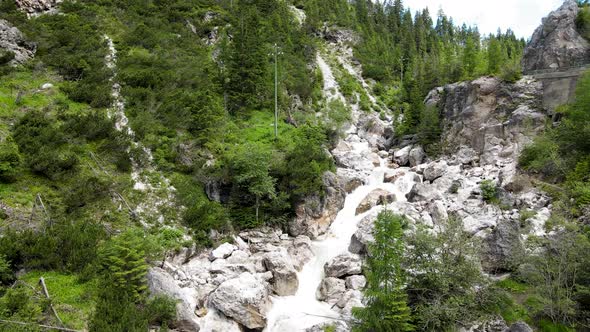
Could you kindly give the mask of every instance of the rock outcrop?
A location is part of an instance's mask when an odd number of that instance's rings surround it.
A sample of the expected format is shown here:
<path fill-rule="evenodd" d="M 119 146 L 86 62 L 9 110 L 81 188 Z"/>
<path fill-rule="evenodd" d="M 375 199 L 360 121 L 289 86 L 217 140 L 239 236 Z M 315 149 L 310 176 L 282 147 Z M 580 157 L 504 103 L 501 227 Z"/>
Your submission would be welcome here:
<path fill-rule="evenodd" d="M 491 165 L 501 168 L 517 160 L 522 147 L 530 142 L 530 137 L 543 130 L 547 115 L 540 102 L 543 94 L 542 83 L 526 77 L 514 84 L 504 83 L 499 78 L 485 77 L 473 81 L 452 84 L 431 91 L 426 100 L 426 104 L 431 106 L 440 107 L 443 111 L 445 132 L 444 139 L 446 146 L 453 147 L 448 153 L 469 156 L 474 150 L 482 166 Z"/>
<path fill-rule="evenodd" d="M 579 65 L 590 63 L 590 43 L 580 35 L 576 29 L 576 19 L 579 9 L 575 0 L 567 0 L 560 8 L 550 13 L 548 17 L 544 18 L 542 24 L 534 33 L 530 42 L 526 48 L 523 59 L 523 66 L 525 73 L 531 71 L 547 69 L 562 69 Z"/>
<path fill-rule="evenodd" d="M 326 232 L 338 213 L 343 207 L 346 194 L 338 178 L 335 174 L 329 172 L 324 174 L 323 180 L 326 191 L 323 196 L 317 194 L 309 197 L 301 204 L 296 209 L 296 218 L 289 223 L 289 231 L 292 236 L 306 235 L 313 239 Z"/>
<path fill-rule="evenodd" d="M 356 214 L 358 215 L 368 211 L 374 207 L 380 205 L 386 205 L 395 201 L 396 198 L 395 195 L 385 190 L 377 189 L 367 195 L 359 205 L 356 210 Z"/>
<path fill-rule="evenodd" d="M 29 15 L 35 16 L 46 13 L 54 13 L 58 4 L 64 0 L 16 0 L 17 6 L 23 11 Z"/>
<path fill-rule="evenodd" d="M 34 57 L 36 50 L 36 45 L 26 41 L 21 31 L 5 20 L 0 19 L 0 65 L 7 63 L 12 66 L 22 64 Z"/>
<path fill-rule="evenodd" d="M 329 262 L 325 264 L 324 269 L 326 276 L 339 278 L 347 276 L 355 275 L 359 275 L 362 271 L 362 262 L 360 257 L 349 253 L 345 253 L 337 256 Z"/>

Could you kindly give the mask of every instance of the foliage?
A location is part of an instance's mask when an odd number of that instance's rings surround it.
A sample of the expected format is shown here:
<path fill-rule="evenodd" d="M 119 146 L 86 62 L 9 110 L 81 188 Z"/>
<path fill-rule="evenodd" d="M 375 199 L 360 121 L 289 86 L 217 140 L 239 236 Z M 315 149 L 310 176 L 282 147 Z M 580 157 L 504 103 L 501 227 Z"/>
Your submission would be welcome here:
<path fill-rule="evenodd" d="M 590 249 L 590 240 L 584 235 L 579 233 L 575 224 L 566 224 L 566 229 L 546 240 L 537 243 L 537 248 L 542 248 L 539 255 L 532 255 L 526 259 L 529 263 L 521 266 L 520 274 L 522 279 L 533 285 L 543 304 L 540 314 L 554 322 L 570 325 L 576 321 L 579 305 L 576 300 L 585 287 L 581 282 L 586 282 L 585 277 L 588 272 L 588 257 L 585 253 Z"/>
<path fill-rule="evenodd" d="M 103 278 L 110 283 L 113 291 L 120 294 L 125 294 L 124 299 L 127 301 L 138 302 L 142 300 L 145 294 L 146 286 L 146 278 L 148 266 L 145 260 L 146 254 L 144 248 L 142 233 L 132 230 L 128 230 L 102 245 L 98 254 L 100 265 L 103 270 Z"/>
<path fill-rule="evenodd" d="M 369 252 L 365 274 L 367 278 L 367 288 L 364 293 L 367 300 L 367 307 L 355 309 L 353 313 L 359 321 L 354 331 L 390 331 L 394 332 L 413 331 L 414 327 L 411 323 L 411 311 L 407 302 L 407 295 L 404 290 L 405 284 L 405 272 L 402 268 L 401 262 L 404 252 L 403 229 L 408 222 L 404 217 L 394 214 L 390 211 L 384 211 L 379 214 L 375 223 L 375 241 L 369 245 Z"/>
<path fill-rule="evenodd" d="M 582 36 L 588 40 L 590 40 L 590 7 L 585 7 L 580 9 L 578 15 L 576 19 L 576 27 Z"/>
<path fill-rule="evenodd" d="M 492 289 L 489 289 L 481 273 L 479 264 L 480 246 L 469 234 L 464 233 L 461 220 L 451 218 L 445 228 L 438 234 L 434 234 L 423 228 L 418 228 L 415 233 L 407 238 L 407 254 L 404 261 L 405 271 L 412 271 L 408 276 L 407 290 L 409 295 L 409 303 L 413 310 L 414 323 L 418 329 L 425 331 L 442 331 L 451 329 L 460 324 L 468 324 L 496 311 L 494 302 L 497 298 Z"/>
<path fill-rule="evenodd" d="M 22 157 L 19 152 L 18 147 L 13 141 L 11 137 L 7 137 L 4 142 L 0 142 L 0 182 L 11 182 L 15 181 L 22 161 Z"/>
<path fill-rule="evenodd" d="M 485 201 L 490 202 L 494 202 L 498 197 L 498 191 L 496 183 L 495 183 L 491 180 L 485 180 L 480 183 L 480 188 L 482 192 L 482 196 Z"/>

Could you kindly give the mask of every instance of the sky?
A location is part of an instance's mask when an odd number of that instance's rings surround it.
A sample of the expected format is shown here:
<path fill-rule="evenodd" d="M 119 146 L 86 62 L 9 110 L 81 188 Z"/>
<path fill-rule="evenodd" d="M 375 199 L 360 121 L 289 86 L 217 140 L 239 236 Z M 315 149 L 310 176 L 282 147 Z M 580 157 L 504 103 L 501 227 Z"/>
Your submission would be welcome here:
<path fill-rule="evenodd" d="M 491 33 L 495 33 L 499 27 L 504 31 L 511 27 L 517 37 L 530 38 L 535 30 L 541 23 L 542 18 L 546 16 L 553 10 L 558 8 L 563 2 L 563 0 L 404 0 L 403 2 L 406 7 L 411 9 L 413 13 L 418 10 L 428 7 L 435 21 L 438 10 L 442 8 L 446 15 L 452 17 L 455 23 L 459 25 L 465 23 L 468 25 L 477 25 L 482 33 L 486 34 Z"/>

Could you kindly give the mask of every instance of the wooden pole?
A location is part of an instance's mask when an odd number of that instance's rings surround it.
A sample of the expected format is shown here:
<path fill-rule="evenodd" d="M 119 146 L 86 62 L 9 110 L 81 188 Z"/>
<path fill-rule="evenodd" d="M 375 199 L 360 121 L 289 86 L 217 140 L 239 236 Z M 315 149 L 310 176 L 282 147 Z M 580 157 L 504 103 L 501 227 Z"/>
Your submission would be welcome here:
<path fill-rule="evenodd" d="M 51 302 L 51 299 L 43 277 L 40 277 L 39 282 L 42 288 L 43 292 L 45 296 L 49 301 L 49 305 L 54 315 L 58 321 L 61 326 L 63 326 L 64 325 L 56 310 Z"/>
<path fill-rule="evenodd" d="M 18 321 L 6 320 L 0 319 L 0 323 L 12 324 L 19 325 L 27 326 L 28 325 L 33 325 L 47 329 L 51 329 L 55 330 L 71 332 L 86 332 L 83 330 L 77 330 L 66 328 L 51 326 L 42 324 L 30 323 Z"/>

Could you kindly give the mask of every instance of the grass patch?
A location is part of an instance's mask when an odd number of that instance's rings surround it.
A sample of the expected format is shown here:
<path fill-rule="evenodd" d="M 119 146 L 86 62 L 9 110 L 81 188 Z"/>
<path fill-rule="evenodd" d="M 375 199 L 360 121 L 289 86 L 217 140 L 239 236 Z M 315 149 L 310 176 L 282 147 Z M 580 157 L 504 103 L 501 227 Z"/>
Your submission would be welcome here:
<path fill-rule="evenodd" d="M 56 272 L 30 272 L 20 279 L 31 285 L 38 285 L 40 277 L 44 277 L 47 288 L 56 310 L 66 326 L 76 329 L 85 329 L 88 320 L 94 308 L 94 296 L 96 292 L 96 284 L 92 282 L 83 283 L 79 282 L 78 277 L 70 274 L 63 274 Z"/>
<path fill-rule="evenodd" d="M 508 291 L 512 293 L 524 293 L 528 291 L 530 287 L 530 286 L 527 285 L 509 278 L 498 282 L 495 284 L 499 287 Z"/>

